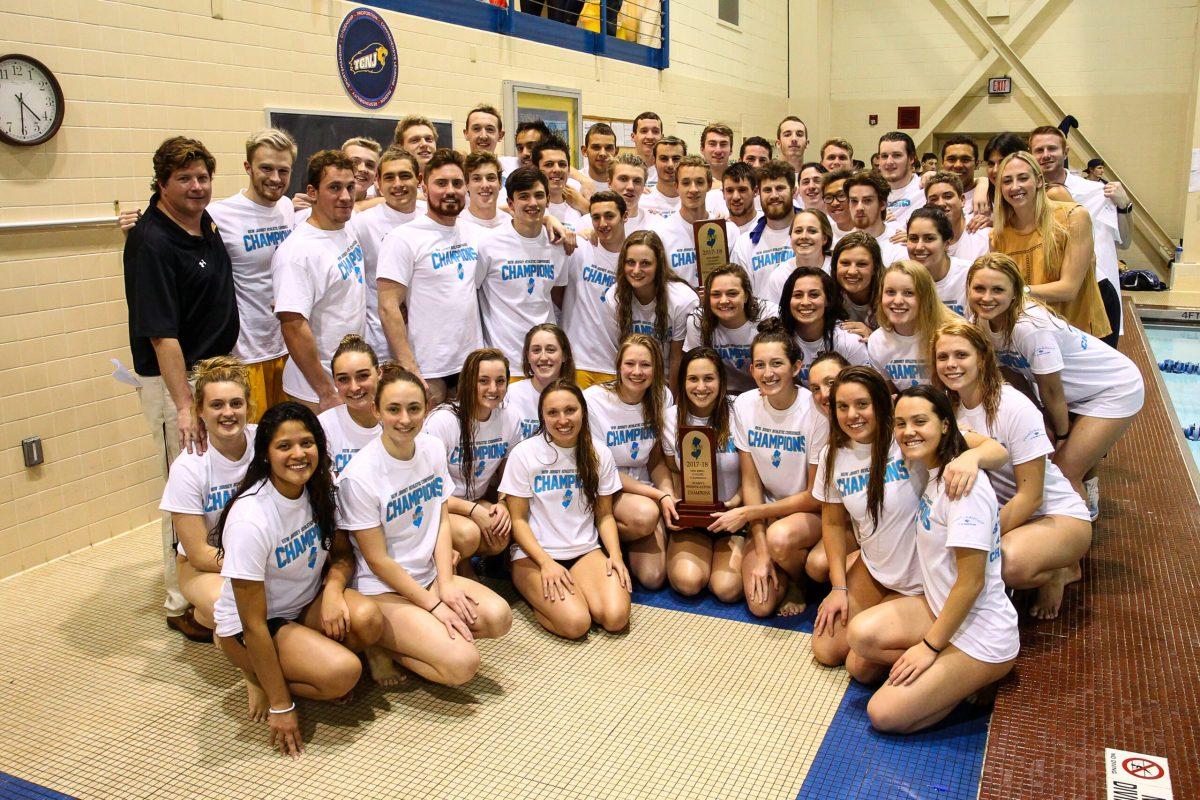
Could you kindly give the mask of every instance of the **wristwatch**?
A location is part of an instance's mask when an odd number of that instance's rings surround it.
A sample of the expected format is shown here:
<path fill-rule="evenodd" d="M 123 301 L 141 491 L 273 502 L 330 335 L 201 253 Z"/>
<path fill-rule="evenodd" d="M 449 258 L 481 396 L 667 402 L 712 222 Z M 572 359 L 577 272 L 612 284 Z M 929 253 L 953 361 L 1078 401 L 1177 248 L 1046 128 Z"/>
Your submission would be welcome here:
<path fill-rule="evenodd" d="M 1117 208 L 1117 213 L 1122 214 L 1131 214 L 1134 208 L 1134 204 L 1131 200 L 1125 207 Z"/>

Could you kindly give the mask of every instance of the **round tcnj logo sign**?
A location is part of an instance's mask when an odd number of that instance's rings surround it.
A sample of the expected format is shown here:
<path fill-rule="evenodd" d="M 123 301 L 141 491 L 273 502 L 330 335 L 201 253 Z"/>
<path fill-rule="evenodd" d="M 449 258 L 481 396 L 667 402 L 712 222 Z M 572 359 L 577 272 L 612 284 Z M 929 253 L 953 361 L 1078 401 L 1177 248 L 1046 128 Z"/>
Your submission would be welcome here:
<path fill-rule="evenodd" d="M 339 73 L 347 91 L 354 101 L 366 108 L 373 109 L 381 108 L 390 100 L 396 87 L 398 76 L 395 42 L 385 21 L 373 9 L 357 8 L 348 13 L 341 23 L 337 41 L 337 54 Z"/>

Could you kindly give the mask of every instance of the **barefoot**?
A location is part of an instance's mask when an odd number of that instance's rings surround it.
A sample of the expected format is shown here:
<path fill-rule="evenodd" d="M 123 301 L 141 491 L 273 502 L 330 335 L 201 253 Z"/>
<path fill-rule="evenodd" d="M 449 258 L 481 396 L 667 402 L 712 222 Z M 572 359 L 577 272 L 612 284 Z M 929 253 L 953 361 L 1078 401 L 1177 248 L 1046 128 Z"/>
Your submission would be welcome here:
<path fill-rule="evenodd" d="M 1058 617 L 1062 601 L 1065 587 L 1071 575 L 1071 568 L 1067 567 L 1056 571 L 1048 582 L 1038 588 L 1036 599 L 1030 607 L 1030 613 L 1033 618 L 1044 620 L 1050 620 Z"/>
<path fill-rule="evenodd" d="M 406 674 L 399 669 L 391 654 L 382 648 L 374 646 L 367 648 L 365 653 L 371 674 L 376 683 L 384 687 L 391 687 L 403 683 L 406 679 Z"/>
<path fill-rule="evenodd" d="M 1082 577 L 1081 561 L 1077 561 L 1065 569 L 1066 569 L 1068 576 L 1066 580 L 1067 585 L 1080 581 Z"/>
<path fill-rule="evenodd" d="M 806 608 L 802 589 L 797 582 L 791 581 L 777 612 L 779 616 L 786 617 L 801 614 Z"/>
<path fill-rule="evenodd" d="M 269 702 L 265 691 L 253 673 L 243 670 L 244 679 L 247 691 L 248 705 L 248 718 L 255 722 L 263 722 L 267 720 L 268 716 Z"/>

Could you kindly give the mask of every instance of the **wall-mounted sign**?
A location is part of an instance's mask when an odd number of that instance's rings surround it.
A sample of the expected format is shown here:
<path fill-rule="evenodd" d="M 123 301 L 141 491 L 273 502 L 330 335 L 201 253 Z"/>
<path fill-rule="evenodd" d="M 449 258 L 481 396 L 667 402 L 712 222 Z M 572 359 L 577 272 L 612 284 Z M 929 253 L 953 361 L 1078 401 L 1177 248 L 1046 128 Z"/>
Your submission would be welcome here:
<path fill-rule="evenodd" d="M 387 24 L 377 12 L 365 8 L 356 8 L 347 14 L 340 25 L 337 41 L 337 58 L 340 77 L 347 92 L 356 103 L 368 109 L 381 109 L 391 98 L 397 85 L 398 75 L 396 46 Z"/>
<path fill-rule="evenodd" d="M 1011 93 L 1012 89 L 1012 79 L 1008 76 L 994 77 L 989 79 L 988 91 L 989 95 L 1007 95 Z"/>

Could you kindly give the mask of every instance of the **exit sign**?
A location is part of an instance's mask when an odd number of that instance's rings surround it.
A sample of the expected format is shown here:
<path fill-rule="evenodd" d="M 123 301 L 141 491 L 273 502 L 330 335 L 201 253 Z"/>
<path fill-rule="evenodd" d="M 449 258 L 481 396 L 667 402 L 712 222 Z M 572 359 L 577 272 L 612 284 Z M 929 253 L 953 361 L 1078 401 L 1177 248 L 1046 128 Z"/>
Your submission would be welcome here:
<path fill-rule="evenodd" d="M 993 77 L 989 79 L 988 91 L 989 95 L 1007 95 L 1011 93 L 1012 89 L 1012 82 L 1011 77 L 1005 76 L 1001 77 Z"/>

